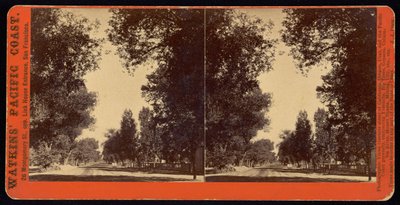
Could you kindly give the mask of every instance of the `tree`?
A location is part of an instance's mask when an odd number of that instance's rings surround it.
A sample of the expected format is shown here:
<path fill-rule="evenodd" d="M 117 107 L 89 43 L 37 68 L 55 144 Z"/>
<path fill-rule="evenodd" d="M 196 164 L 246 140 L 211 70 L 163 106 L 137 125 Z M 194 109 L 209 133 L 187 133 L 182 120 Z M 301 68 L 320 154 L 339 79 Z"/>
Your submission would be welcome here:
<path fill-rule="evenodd" d="M 53 150 L 53 153 L 58 154 L 60 157 L 58 163 L 63 163 L 61 164 L 67 165 L 73 152 L 75 147 L 76 147 L 76 142 L 71 140 L 68 136 L 64 135 L 57 135 L 52 141 L 51 145 L 52 145 L 51 149 Z"/>
<path fill-rule="evenodd" d="M 32 150 L 31 154 L 30 159 L 33 165 L 39 166 L 40 168 L 45 170 L 49 168 L 53 165 L 53 163 L 58 161 L 60 160 L 60 156 L 54 153 L 54 152 L 48 144 L 43 142 L 39 142 L 37 148 L 33 149 Z"/>
<path fill-rule="evenodd" d="M 247 152 L 246 159 L 249 163 L 250 166 L 253 166 L 257 164 L 260 165 L 267 163 L 273 162 L 275 159 L 275 153 L 272 152 L 274 148 L 273 142 L 267 139 L 263 139 L 250 143 L 250 148 Z"/>
<path fill-rule="evenodd" d="M 308 116 L 306 111 L 300 111 L 298 116 L 297 119 L 294 134 L 292 139 L 295 144 L 292 148 L 293 148 L 293 152 L 294 158 L 299 165 L 299 162 L 304 161 L 307 163 L 311 160 L 312 142 L 312 134 L 310 121 L 308 120 Z"/>
<path fill-rule="evenodd" d="M 120 153 L 121 160 L 129 160 L 134 161 L 137 156 L 136 150 L 137 144 L 137 139 L 136 132 L 137 134 L 135 119 L 134 121 L 133 115 L 131 110 L 125 110 L 122 116 L 121 125 L 119 132 L 118 138 L 119 150 L 118 152 Z"/>
<path fill-rule="evenodd" d="M 127 109 L 123 112 L 120 129 L 116 130 L 111 128 L 105 135 L 107 139 L 103 145 L 103 150 L 102 154 L 105 161 L 110 162 L 114 162 L 121 163 L 123 166 L 129 160 L 132 164 L 137 158 L 138 160 L 140 156 L 138 152 L 138 137 L 137 133 L 136 124 L 131 110 Z"/>
<path fill-rule="evenodd" d="M 229 168 L 230 165 L 237 165 L 242 166 L 245 161 L 246 154 L 250 147 L 250 144 L 247 144 L 242 137 L 234 136 L 229 142 L 221 143 L 217 144 L 216 142 L 213 146 L 215 147 L 207 147 L 209 153 L 207 155 L 207 160 L 208 166 L 215 167 L 220 170 L 224 170 L 225 168 Z"/>
<path fill-rule="evenodd" d="M 203 10 L 190 9 L 154 10 L 140 10 L 112 9 L 113 14 L 110 21 L 109 40 L 118 47 L 118 54 L 125 62 L 126 69 L 132 74 L 137 66 L 149 60 L 157 62 L 157 68 L 152 74 L 148 75 L 148 83 L 141 88 L 147 101 L 152 103 L 157 121 L 162 128 L 163 133 L 161 133 L 163 144 L 168 144 L 172 150 L 167 150 L 187 158 L 191 161 L 194 178 L 196 178 L 195 157 L 196 150 L 202 146 L 203 139 L 204 115 L 203 93 L 204 89 L 203 78 L 204 61 Z"/>
<path fill-rule="evenodd" d="M 239 161 L 246 152 L 243 148 L 250 144 L 250 139 L 256 135 L 257 131 L 268 126 L 269 122 L 268 118 L 265 116 L 271 104 L 271 95 L 267 93 L 262 93 L 258 83 L 257 77 L 262 73 L 272 69 L 271 63 L 274 57 L 274 49 L 275 41 L 268 38 L 266 33 L 271 29 L 272 25 L 263 23 L 260 19 L 247 16 L 246 14 L 232 10 L 207 10 L 206 21 L 206 41 L 207 45 L 206 54 L 206 114 L 207 122 L 206 126 L 207 132 L 206 136 L 207 150 L 207 164 L 215 166 L 222 167 Z M 237 143 L 245 145 L 243 146 L 236 146 Z"/>
<path fill-rule="evenodd" d="M 251 137 L 268 122 L 264 115 L 270 104 L 270 95 L 262 93 L 258 86 L 257 76 L 262 72 L 271 69 L 274 41 L 266 39 L 264 33 L 272 25 L 264 24 L 258 19 L 253 19 L 242 13 L 231 10 L 198 10 L 194 9 L 164 10 L 123 10 L 117 9 L 113 11 L 113 18 L 109 21 L 112 28 L 109 32 L 109 38 L 119 49 L 119 56 L 124 59 L 128 71 L 133 72 L 137 66 L 149 60 L 155 60 L 158 64 L 156 70 L 148 76 L 148 84 L 142 88 L 144 94 L 147 100 L 151 102 L 159 125 L 163 127 L 161 137 L 164 145 L 163 154 L 172 159 L 176 156 L 189 158 L 193 165 L 196 150 L 204 146 L 204 115 L 207 114 L 207 130 L 213 130 L 207 133 L 207 147 L 220 146 L 219 141 L 224 138 L 224 133 L 214 134 L 220 129 L 224 132 L 233 131 L 226 136 L 222 143 L 229 142 L 234 135 L 245 138 L 248 144 Z M 204 79 L 207 84 L 207 94 L 205 94 Z M 222 117 L 226 117 L 231 122 L 223 122 Z M 205 96 L 207 98 L 205 114 L 204 105 Z M 248 106 L 248 110 L 239 107 Z M 235 105 L 231 110 L 229 105 Z M 229 127 L 223 128 L 226 123 Z M 204 66 L 207 70 L 204 74 Z"/>
<path fill-rule="evenodd" d="M 313 143 L 311 127 L 310 121 L 308 120 L 308 116 L 306 111 L 300 111 L 297 119 L 294 131 L 285 130 L 280 134 L 280 138 L 283 140 L 278 144 L 279 148 L 278 155 L 280 162 L 284 164 L 295 163 L 299 166 L 302 161 L 306 162 L 307 166 L 313 156 Z"/>
<path fill-rule="evenodd" d="M 282 140 L 278 145 L 279 148 L 278 153 L 278 157 L 279 161 L 285 165 L 289 164 L 290 163 L 295 163 L 295 159 L 294 155 L 295 155 L 294 149 L 295 143 L 293 139 L 294 139 L 294 134 L 292 131 L 288 130 L 284 130 L 280 135 L 280 137 Z"/>
<path fill-rule="evenodd" d="M 93 138 L 85 138 L 83 139 L 78 141 L 75 148 L 73 153 L 76 163 L 78 164 L 82 161 L 85 165 L 89 162 L 95 162 L 99 160 L 100 158 L 100 153 L 97 149 L 99 148 L 98 143 L 98 141 Z"/>
<path fill-rule="evenodd" d="M 105 142 L 103 144 L 103 149 L 102 153 L 103 157 L 104 160 L 109 163 L 116 162 L 122 162 L 121 159 L 121 157 L 119 155 L 119 146 L 118 142 L 119 136 L 119 131 L 118 131 L 114 129 L 109 129 L 105 135 L 106 139 L 107 138 Z"/>
<path fill-rule="evenodd" d="M 97 28 L 97 24 L 90 23 L 86 18 L 78 17 L 69 12 L 59 9 L 44 9 L 36 8 L 32 10 L 32 28 L 31 33 L 32 37 L 31 48 L 31 89 L 30 142 L 32 147 L 37 148 L 43 144 L 44 147 L 52 147 L 51 143 L 59 137 L 69 137 L 64 142 L 72 143 L 76 137 L 80 135 L 83 129 L 87 128 L 94 122 L 94 118 L 89 115 L 96 102 L 96 93 L 88 92 L 84 82 L 83 77 L 86 73 L 97 69 L 100 56 L 100 46 L 101 40 L 91 38 L 90 31 Z"/>
<path fill-rule="evenodd" d="M 268 126 L 269 122 L 265 115 L 271 103 L 270 95 L 262 93 L 259 88 L 242 96 L 242 100 L 235 97 L 230 98 L 233 102 L 228 102 L 229 98 L 217 102 L 222 104 L 218 106 L 215 104 L 211 106 L 216 109 L 210 109 L 210 119 L 207 123 L 207 136 L 206 140 L 208 152 L 207 162 L 216 165 L 221 168 L 228 165 L 233 164 L 239 165 L 239 161 L 243 158 L 247 147 L 250 143 L 252 137 L 256 136 L 257 131 Z M 214 157 L 211 155 L 223 155 L 222 160 L 214 161 Z"/>
<path fill-rule="evenodd" d="M 375 145 L 376 116 L 375 112 L 376 102 L 376 85 L 375 81 L 376 71 L 376 9 L 356 8 L 349 9 L 285 9 L 287 16 L 283 23 L 285 27 L 282 37 L 285 43 L 292 48 L 291 53 L 298 62 L 299 69 L 305 72 L 320 63 L 325 61 L 331 64 L 332 70 L 326 75 L 322 77 L 323 84 L 317 88 L 318 96 L 328 107 L 333 125 L 341 125 L 343 133 L 339 136 L 338 142 L 342 145 L 341 149 L 350 148 L 341 152 L 351 154 L 365 160 L 369 168 L 369 180 L 371 177 L 370 164 L 371 152 Z"/>
<path fill-rule="evenodd" d="M 315 137 L 314 141 L 315 147 L 313 151 L 315 156 L 319 159 L 314 158 L 314 161 L 322 163 L 328 163 L 330 170 L 331 160 L 337 160 L 337 150 L 336 131 L 335 127 L 333 127 L 329 121 L 329 117 L 328 112 L 321 108 L 318 108 L 314 115 L 315 129 Z"/>
<path fill-rule="evenodd" d="M 147 162 L 152 161 L 156 162 L 156 159 L 161 159 L 162 144 L 160 136 L 161 130 L 157 127 L 157 123 L 153 116 L 153 111 L 148 108 L 143 107 L 139 113 L 140 130 L 139 147 L 138 149 L 141 151 L 137 152 L 141 155 L 141 160 Z"/>

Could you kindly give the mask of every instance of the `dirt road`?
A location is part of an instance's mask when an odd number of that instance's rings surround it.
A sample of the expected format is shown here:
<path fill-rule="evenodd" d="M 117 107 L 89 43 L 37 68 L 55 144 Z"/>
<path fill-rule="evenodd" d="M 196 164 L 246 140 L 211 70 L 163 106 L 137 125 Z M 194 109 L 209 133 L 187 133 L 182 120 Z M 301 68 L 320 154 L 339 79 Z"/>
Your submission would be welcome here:
<path fill-rule="evenodd" d="M 333 175 L 317 173 L 306 173 L 296 172 L 296 170 L 291 170 L 268 168 L 255 168 L 239 167 L 233 172 L 216 174 L 206 175 L 206 181 L 213 182 L 224 181 L 228 182 L 231 181 L 254 182 L 312 182 L 368 182 L 368 177 L 364 176 Z M 376 181 L 375 177 L 373 177 L 371 181 Z"/>
<path fill-rule="evenodd" d="M 197 180 L 193 180 L 193 176 L 188 174 L 179 174 L 166 171 L 154 172 L 145 172 L 133 169 L 134 168 L 123 168 L 113 167 L 106 163 L 100 163 L 89 166 L 82 167 L 68 166 L 63 166 L 61 170 L 55 170 L 39 173 L 30 173 L 30 181 L 186 181 L 191 182 L 204 180 L 204 176 L 197 176 Z"/>

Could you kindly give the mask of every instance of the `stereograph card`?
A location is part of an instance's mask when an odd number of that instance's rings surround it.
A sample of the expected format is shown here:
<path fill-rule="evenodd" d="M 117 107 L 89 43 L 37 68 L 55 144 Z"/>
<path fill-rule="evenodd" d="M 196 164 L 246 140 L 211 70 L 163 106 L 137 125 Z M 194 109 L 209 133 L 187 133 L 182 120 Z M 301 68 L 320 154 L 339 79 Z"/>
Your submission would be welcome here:
<path fill-rule="evenodd" d="M 120 6 L 14 6 L 8 13 L 7 39 L 6 191 L 13 199 L 164 199 L 239 200 L 388 200 L 394 192 L 394 12 L 387 6 L 309 6 L 305 7 L 255 6 L 234 7 Z"/>

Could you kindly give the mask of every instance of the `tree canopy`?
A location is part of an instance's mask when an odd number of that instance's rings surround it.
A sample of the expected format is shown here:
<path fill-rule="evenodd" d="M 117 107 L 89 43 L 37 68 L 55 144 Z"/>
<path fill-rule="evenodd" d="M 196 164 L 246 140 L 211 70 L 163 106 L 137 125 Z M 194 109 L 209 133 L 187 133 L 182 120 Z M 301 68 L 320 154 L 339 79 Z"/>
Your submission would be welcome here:
<path fill-rule="evenodd" d="M 98 151 L 99 145 L 98 146 L 98 141 L 93 138 L 86 138 L 79 140 L 76 144 L 76 148 L 74 149 L 73 156 L 74 160 L 79 164 L 80 163 L 97 162 L 100 158 L 100 152 Z"/>
<path fill-rule="evenodd" d="M 86 138 L 79 140 L 70 142 L 67 136 L 60 135 L 55 138 L 53 143 L 49 145 L 45 143 L 41 143 L 35 148 L 31 148 L 30 153 L 30 164 L 34 165 L 38 165 L 41 169 L 47 169 L 57 164 L 70 165 L 78 165 L 83 163 L 94 162 L 100 160 L 100 153 L 98 150 L 99 146 L 97 141 L 93 138 Z"/>
<path fill-rule="evenodd" d="M 149 61 L 157 62 L 157 69 L 148 76 L 148 84 L 142 87 L 143 93 L 147 100 L 153 104 L 156 122 L 163 127 L 162 139 L 165 146 L 164 153 L 187 156 L 193 155 L 195 149 L 204 143 L 204 115 L 207 115 L 207 142 L 213 147 L 221 141 L 226 144 L 235 136 L 244 137 L 246 144 L 254 136 L 258 130 L 266 126 L 269 122 L 265 115 L 271 102 L 271 98 L 269 94 L 262 93 L 258 85 L 257 77 L 261 73 L 272 69 L 271 63 L 274 56 L 274 41 L 266 38 L 264 34 L 271 28 L 272 24 L 265 24 L 259 19 L 250 17 L 243 13 L 232 10 L 198 10 L 194 9 L 148 10 L 132 10 L 114 9 L 110 25 L 114 28 L 109 30 L 109 38 L 118 48 L 118 53 L 123 60 L 128 71 L 133 72 L 140 65 Z M 205 98 L 207 98 L 206 105 L 206 114 L 204 110 Z M 203 83 L 207 84 L 206 91 Z"/>
<path fill-rule="evenodd" d="M 257 164 L 260 165 L 273 162 L 275 161 L 275 153 L 273 152 L 274 148 L 274 143 L 272 142 L 268 139 L 262 139 L 257 141 L 250 143 L 250 147 L 248 151 L 246 152 L 245 159 L 249 161 L 250 166 L 253 166 Z"/>
<path fill-rule="evenodd" d="M 30 106 L 30 145 L 32 153 L 32 162 L 44 168 L 50 167 L 54 164 L 68 164 L 70 158 L 76 150 L 76 138 L 81 134 L 83 129 L 90 127 L 96 120 L 90 115 L 96 103 L 96 94 L 87 90 L 83 77 L 87 73 L 97 69 L 100 56 L 102 39 L 94 39 L 90 34 L 92 30 L 97 29 L 98 25 L 83 17 L 79 17 L 63 9 L 35 8 L 32 12 L 31 32 L 32 38 L 31 45 Z"/>
<path fill-rule="evenodd" d="M 153 161 L 157 159 L 162 159 L 162 151 L 164 147 L 161 140 L 160 135 L 161 131 L 154 120 L 153 111 L 146 107 L 143 107 L 139 113 L 140 132 L 139 145 L 139 151 L 141 155 L 141 159 L 146 162 Z"/>
<path fill-rule="evenodd" d="M 120 162 L 124 164 L 128 161 L 133 162 L 139 157 L 137 150 L 138 137 L 137 134 L 136 123 L 132 115 L 133 115 L 131 110 L 125 110 L 122 115 L 122 119 L 120 125 L 120 129 L 116 130 L 112 129 L 108 130 L 108 131 L 105 135 L 107 139 L 103 145 L 103 150 L 102 154 L 105 161 L 112 162 Z"/>
<path fill-rule="evenodd" d="M 203 79 L 204 58 L 203 51 L 203 10 L 190 9 L 152 10 L 142 10 L 112 9 L 113 16 L 109 23 L 113 29 L 109 29 L 109 40 L 118 47 L 118 54 L 124 61 L 127 70 L 133 73 L 137 66 L 148 61 L 154 61 L 158 64 L 154 72 L 147 76 L 148 83 L 142 87 L 143 94 L 148 102 L 152 103 L 156 122 L 163 127 L 161 136 L 164 144 L 170 144 L 173 153 L 178 153 L 183 157 L 188 157 L 192 162 L 196 149 L 203 143 L 203 97 L 204 86 Z"/>
<path fill-rule="evenodd" d="M 101 39 L 93 39 L 90 35 L 91 30 L 96 29 L 98 25 L 90 22 L 85 18 L 76 16 L 69 12 L 58 9 L 44 9 L 36 8 L 32 10 L 32 28 L 31 33 L 32 37 L 31 48 L 31 120 L 30 124 L 31 146 L 37 147 L 40 142 L 51 143 L 53 138 L 61 135 L 68 136 L 72 142 L 76 137 L 80 135 L 82 130 L 90 126 L 94 122 L 94 118 L 89 115 L 96 102 L 96 94 L 92 92 L 87 91 L 83 78 L 86 73 L 97 69 L 100 56 L 101 46 L 100 48 Z"/>
<path fill-rule="evenodd" d="M 322 77 L 323 84 L 317 88 L 318 96 L 328 108 L 331 124 L 341 126 L 342 133 L 337 137 L 342 149 L 348 148 L 348 150 L 343 150 L 342 153 L 349 153 L 356 157 L 365 159 L 369 165 L 370 154 L 375 145 L 376 101 L 376 9 L 364 8 L 347 8 L 345 9 L 288 9 L 284 10 L 287 15 L 283 23 L 284 27 L 282 34 L 284 42 L 291 47 L 291 54 L 297 61 L 298 68 L 305 73 L 317 65 L 325 62 L 330 64 L 332 69 L 328 74 Z"/>
<path fill-rule="evenodd" d="M 314 115 L 315 129 L 315 134 L 313 154 L 314 154 L 313 159 L 317 163 L 331 163 L 331 161 L 337 159 L 338 146 L 336 138 L 337 133 L 337 129 L 329 122 L 329 113 L 322 108 L 318 108 Z"/>
<path fill-rule="evenodd" d="M 296 146 L 295 146 L 293 151 L 294 151 L 296 159 L 296 161 L 304 161 L 309 162 L 311 158 L 311 154 L 312 136 L 311 124 L 308 118 L 307 112 L 305 111 L 300 111 L 296 122 L 294 134 L 294 141 L 296 142 Z"/>
<path fill-rule="evenodd" d="M 295 155 L 293 151 L 295 146 L 295 143 L 293 139 L 294 138 L 293 135 L 294 135 L 293 131 L 287 130 L 283 130 L 279 137 L 283 140 L 278 144 L 279 149 L 278 152 L 278 157 L 280 162 L 284 164 L 295 163 Z"/>
<path fill-rule="evenodd" d="M 306 111 L 300 111 L 297 119 L 294 131 L 285 130 L 281 133 L 280 137 L 282 141 L 279 145 L 279 150 L 278 155 L 281 162 L 285 164 L 292 163 L 297 163 L 299 166 L 302 161 L 307 163 L 311 161 L 312 157 L 312 147 L 313 139 L 312 135 L 311 124 L 309 120 L 308 121 L 308 116 Z"/>
<path fill-rule="evenodd" d="M 206 21 L 206 116 L 206 123 L 207 163 L 222 166 L 229 164 L 239 163 L 245 151 L 244 147 L 250 144 L 250 139 L 256 135 L 258 130 L 268 127 L 269 121 L 266 114 L 271 104 L 271 95 L 267 93 L 262 93 L 257 77 L 262 73 L 272 69 L 272 62 L 274 58 L 274 46 L 276 41 L 268 38 L 266 34 L 270 31 L 272 24 L 266 24 L 259 19 L 234 10 L 207 10 Z M 239 144 L 244 146 L 237 146 Z"/>

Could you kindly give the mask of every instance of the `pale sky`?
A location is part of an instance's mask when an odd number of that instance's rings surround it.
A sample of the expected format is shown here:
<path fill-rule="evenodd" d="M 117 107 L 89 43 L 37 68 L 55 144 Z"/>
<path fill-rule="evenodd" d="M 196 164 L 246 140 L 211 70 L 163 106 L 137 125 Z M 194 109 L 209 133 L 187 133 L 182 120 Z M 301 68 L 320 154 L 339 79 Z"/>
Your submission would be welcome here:
<path fill-rule="evenodd" d="M 267 115 L 271 121 L 270 125 L 267 130 L 260 130 L 254 140 L 266 138 L 274 142 L 275 147 L 281 140 L 279 136 L 284 129 L 294 130 L 299 111 L 304 110 L 308 113 L 308 118 L 314 127 L 313 116 L 318 107 L 324 107 L 317 97 L 316 87 L 322 84 L 321 76 L 328 72 L 329 66 L 323 65 L 310 70 L 306 77 L 299 72 L 295 67 L 294 60 L 289 54 L 290 49 L 281 41 L 279 32 L 282 28 L 282 22 L 285 15 L 281 9 L 248 9 L 244 11 L 250 15 L 258 17 L 262 19 L 266 22 L 270 20 L 273 22 L 274 26 L 269 37 L 279 39 L 276 50 L 275 60 L 273 63 L 273 70 L 262 74 L 258 78 L 262 92 L 267 92 L 272 94 L 272 105 Z"/>
<path fill-rule="evenodd" d="M 138 66 L 133 76 L 128 73 L 123 66 L 119 57 L 116 53 L 116 48 L 106 39 L 103 48 L 102 59 L 99 63 L 99 69 L 93 72 L 88 73 L 85 77 L 86 85 L 89 91 L 97 92 L 97 104 L 92 113 L 96 120 L 95 124 L 92 128 L 84 130 L 80 138 L 92 137 L 98 140 L 100 144 L 106 140 L 104 136 L 109 128 L 119 129 L 123 113 L 125 109 L 131 109 L 139 130 L 138 114 L 142 107 L 151 107 L 141 95 L 141 86 L 147 83 L 146 75 L 151 73 L 151 65 Z M 97 33 L 92 33 L 93 36 L 99 38 L 106 38 L 106 29 L 109 29 L 108 20 L 111 16 L 107 9 L 67 9 L 75 14 L 84 16 L 91 21 L 99 20 L 100 26 Z"/>
<path fill-rule="evenodd" d="M 268 92 L 272 94 L 272 105 L 267 115 L 270 119 L 271 123 L 267 130 L 260 130 L 254 140 L 265 138 L 270 139 L 275 145 L 280 142 L 279 135 L 285 129 L 294 130 L 297 116 L 300 110 L 306 110 L 312 123 L 314 113 L 318 107 L 325 107 L 317 98 L 316 93 L 316 86 L 323 84 L 320 76 L 324 74 L 329 70 L 323 69 L 325 65 L 320 68 L 311 69 L 306 77 L 296 70 L 293 59 L 289 54 L 289 48 L 285 46 L 283 42 L 278 41 L 275 60 L 273 63 L 273 70 L 259 76 L 260 86 L 263 92 Z M 143 66 L 139 66 L 132 77 L 125 70 L 121 63 L 119 56 L 115 54 L 116 48 L 106 39 L 103 50 L 102 59 L 99 63 L 99 70 L 89 73 L 85 76 L 86 84 L 89 90 L 97 93 L 97 105 L 92 113 L 96 120 L 93 128 L 84 130 L 81 137 L 92 137 L 96 139 L 101 143 L 105 140 L 104 135 L 109 128 L 119 128 L 122 114 L 125 109 L 131 109 L 139 129 L 138 114 L 142 106 L 151 107 L 141 96 L 141 86 L 147 82 L 146 75 L 151 73 L 150 65 Z M 97 19 L 100 23 L 100 27 L 97 33 L 93 33 L 93 37 L 106 38 L 106 34 L 105 30 L 108 28 L 108 20 L 111 15 L 107 9 L 97 9 L 67 9 L 76 14 L 84 16 L 93 22 Z M 250 15 L 256 16 L 262 19 L 266 22 L 270 20 L 275 24 L 271 34 L 269 34 L 271 38 L 280 38 L 279 32 L 282 28 L 282 22 L 284 15 L 280 9 L 248 9 L 242 10 Z"/>

